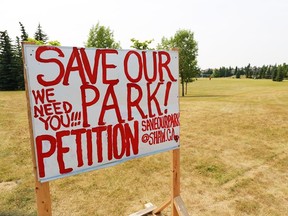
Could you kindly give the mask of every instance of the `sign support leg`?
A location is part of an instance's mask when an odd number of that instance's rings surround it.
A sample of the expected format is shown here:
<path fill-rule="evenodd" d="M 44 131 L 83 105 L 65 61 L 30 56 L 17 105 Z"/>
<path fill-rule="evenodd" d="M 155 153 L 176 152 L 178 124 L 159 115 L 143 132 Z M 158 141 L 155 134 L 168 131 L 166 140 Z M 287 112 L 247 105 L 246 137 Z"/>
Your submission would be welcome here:
<path fill-rule="evenodd" d="M 172 216 L 178 216 L 178 213 L 175 205 L 174 200 L 176 197 L 180 196 L 180 149 L 177 149 L 172 151 L 172 160 L 171 169 L 172 173 L 171 178 L 172 176 L 171 192 L 172 190 L 171 198 L 172 212 Z"/>
<path fill-rule="evenodd" d="M 24 68 L 23 67 L 24 75 L 24 79 L 26 92 L 27 110 L 29 126 L 30 140 L 32 155 L 33 168 L 35 179 L 35 189 L 36 195 L 37 211 L 39 216 L 52 216 L 51 205 L 51 200 L 50 193 L 49 184 L 48 182 L 42 183 L 38 181 L 37 174 L 37 169 L 35 151 L 34 147 L 33 134 L 31 118 L 31 112 L 29 104 L 29 98 L 28 87 L 26 70 L 26 66 L 23 49 L 23 44 L 33 44 L 35 43 L 23 42 L 22 45 L 22 57 Z"/>
<path fill-rule="evenodd" d="M 180 195 L 180 149 L 176 149 L 171 152 L 171 160 L 172 158 L 171 167 L 171 198 L 159 207 L 153 211 L 153 214 L 156 215 L 171 204 L 171 215 L 174 216 L 189 216 L 188 211 L 187 211 L 184 203 Z"/>

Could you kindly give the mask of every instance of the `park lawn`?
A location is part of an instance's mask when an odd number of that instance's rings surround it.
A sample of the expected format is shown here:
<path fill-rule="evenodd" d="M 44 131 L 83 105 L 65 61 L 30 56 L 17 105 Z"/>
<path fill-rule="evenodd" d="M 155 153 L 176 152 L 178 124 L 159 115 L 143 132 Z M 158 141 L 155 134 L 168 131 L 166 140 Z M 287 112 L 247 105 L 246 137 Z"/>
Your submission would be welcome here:
<path fill-rule="evenodd" d="M 180 141 L 181 145 L 181 194 L 190 215 L 288 215 L 288 117 L 287 113 L 288 103 L 288 81 L 276 82 L 269 80 L 235 79 L 230 78 L 209 80 L 204 78 L 188 84 L 188 91 L 186 96 L 180 98 L 181 127 Z M 65 216 L 106 215 L 113 216 L 128 215 L 141 209 L 145 203 L 150 202 L 158 206 L 168 199 L 170 187 L 170 151 L 160 154 L 131 160 L 119 165 L 50 182 L 53 215 Z M 0 93 L 0 216 L 36 215 L 33 169 L 32 165 L 27 116 L 25 91 Z M 170 215 L 170 208 L 163 210 L 162 215 Z"/>

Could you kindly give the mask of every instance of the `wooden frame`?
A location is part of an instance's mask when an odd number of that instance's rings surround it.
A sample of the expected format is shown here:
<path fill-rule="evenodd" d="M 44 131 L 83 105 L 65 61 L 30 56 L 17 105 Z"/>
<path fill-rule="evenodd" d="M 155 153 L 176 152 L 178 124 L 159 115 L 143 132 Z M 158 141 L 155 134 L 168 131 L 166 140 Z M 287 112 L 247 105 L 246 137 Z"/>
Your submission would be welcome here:
<path fill-rule="evenodd" d="M 27 110 L 29 125 L 30 140 L 32 155 L 33 169 L 35 181 L 35 188 L 37 208 L 38 215 L 43 216 L 52 216 L 51 199 L 49 186 L 49 182 L 41 183 L 38 179 L 37 172 L 36 155 L 34 147 L 33 133 L 32 126 L 32 119 L 29 100 L 30 101 L 28 90 L 28 84 L 27 77 L 26 64 L 24 56 L 24 51 L 23 44 L 35 44 L 33 43 L 22 42 L 22 54 L 24 69 L 23 67 L 24 73 L 24 77 L 26 93 Z M 160 207 L 156 208 L 155 206 L 150 206 L 148 211 L 140 211 L 139 215 L 144 215 L 152 212 L 153 216 L 159 213 L 170 205 L 171 205 L 171 216 L 187 216 L 189 215 L 186 209 L 183 201 L 180 195 L 180 149 L 176 149 L 171 151 L 171 197 L 164 203 Z"/>
<path fill-rule="evenodd" d="M 162 211 L 170 205 L 171 207 L 171 215 L 174 216 L 189 216 L 189 214 L 182 199 L 180 195 L 180 149 L 176 149 L 171 151 L 171 197 L 159 207 L 158 208 L 154 208 L 154 210 L 150 208 L 146 208 L 128 216 L 143 216 L 149 213 L 152 213 L 152 215 L 156 216 L 162 212 L 160 211 Z"/>

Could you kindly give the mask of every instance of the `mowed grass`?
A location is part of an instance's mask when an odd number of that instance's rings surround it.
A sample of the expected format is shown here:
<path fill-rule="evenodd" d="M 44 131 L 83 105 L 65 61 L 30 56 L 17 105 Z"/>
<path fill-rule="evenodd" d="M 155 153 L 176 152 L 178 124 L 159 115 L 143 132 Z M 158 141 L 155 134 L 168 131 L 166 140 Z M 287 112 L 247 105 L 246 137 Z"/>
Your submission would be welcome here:
<path fill-rule="evenodd" d="M 223 79 L 199 79 L 195 82 L 188 84 L 188 94 L 180 99 L 181 125 L 181 196 L 190 215 L 288 215 L 288 81 L 278 83 L 269 80 Z M 160 154 L 132 160 L 112 167 L 61 179 L 50 182 L 53 215 L 69 216 L 104 215 L 115 216 L 128 215 L 141 209 L 145 203 L 150 202 L 158 206 L 168 199 L 170 191 L 170 151 Z M 33 174 L 27 116 L 25 92 L 0 92 L 0 216 L 15 215 L 37 215 L 36 210 Z M 162 215 L 170 215 L 170 208 L 163 210 Z"/>

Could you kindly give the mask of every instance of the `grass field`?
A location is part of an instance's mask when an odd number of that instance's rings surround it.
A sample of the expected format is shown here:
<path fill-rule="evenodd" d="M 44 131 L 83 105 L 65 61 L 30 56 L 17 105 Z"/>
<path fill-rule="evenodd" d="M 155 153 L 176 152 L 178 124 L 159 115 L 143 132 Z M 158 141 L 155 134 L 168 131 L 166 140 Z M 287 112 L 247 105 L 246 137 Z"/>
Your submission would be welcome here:
<path fill-rule="evenodd" d="M 231 215 L 267 215 L 280 216 L 288 214 L 288 81 L 277 83 L 270 80 L 222 79 L 200 79 L 188 85 L 188 95 L 180 98 L 181 126 L 181 194 L 190 215 L 220 216 Z M 170 153 L 166 152 L 156 155 L 132 160 L 119 165 L 50 182 L 53 216 L 82 216 L 101 215 L 117 216 L 128 215 L 141 209 L 145 203 L 150 202 L 158 206 L 168 199 L 170 187 Z M 36 209 L 34 187 L 34 180 L 29 139 L 25 92 L 0 92 L 0 216 L 20 216 L 36 215 Z M 167 208 L 161 215 L 169 215 L 171 209 Z"/>

